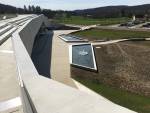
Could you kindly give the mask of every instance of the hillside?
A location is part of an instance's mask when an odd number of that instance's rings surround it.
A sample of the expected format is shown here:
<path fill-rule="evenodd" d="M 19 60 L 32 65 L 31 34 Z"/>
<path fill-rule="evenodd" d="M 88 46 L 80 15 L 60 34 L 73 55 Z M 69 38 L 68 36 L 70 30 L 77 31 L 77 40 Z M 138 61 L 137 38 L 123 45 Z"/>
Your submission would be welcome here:
<path fill-rule="evenodd" d="M 32 13 L 43 14 L 49 17 L 50 18 L 59 18 L 64 16 L 65 14 L 69 19 L 69 17 L 74 16 L 82 16 L 96 18 L 108 18 L 125 17 L 132 17 L 130 16 L 135 15 L 139 17 L 144 17 L 142 16 L 146 15 L 150 17 L 150 4 L 141 5 L 135 6 L 123 6 L 125 5 L 117 6 L 110 6 L 102 7 L 87 9 L 82 10 L 68 11 L 59 10 L 55 11 L 48 9 L 42 9 L 38 6 L 33 6 L 23 7 L 26 9 L 18 8 L 17 8 L 13 6 L 7 5 L 3 5 L 5 4 L 0 3 L 0 14 L 5 14 L 5 13 L 9 14 L 22 13 Z"/>
<path fill-rule="evenodd" d="M 5 13 L 9 14 L 22 13 L 24 12 L 24 10 L 20 8 L 17 8 L 13 6 L 9 5 L 7 5 L 0 3 L 0 14 L 7 14 Z"/>
<path fill-rule="evenodd" d="M 134 14 L 140 17 L 146 14 L 148 14 L 149 16 L 150 12 L 150 4 L 143 4 L 145 5 L 131 6 L 109 6 L 96 8 L 81 10 L 77 10 L 74 12 L 78 15 L 86 15 L 96 18 L 111 17 L 115 17 L 128 16 L 132 16 Z"/>

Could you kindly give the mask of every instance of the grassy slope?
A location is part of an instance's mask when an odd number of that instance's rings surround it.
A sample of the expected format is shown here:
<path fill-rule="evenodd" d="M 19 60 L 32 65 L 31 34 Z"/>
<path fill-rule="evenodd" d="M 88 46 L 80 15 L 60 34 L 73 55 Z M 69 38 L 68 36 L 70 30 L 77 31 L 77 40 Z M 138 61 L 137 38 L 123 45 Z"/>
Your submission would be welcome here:
<path fill-rule="evenodd" d="M 149 38 L 150 36 L 150 32 L 142 31 L 134 31 L 120 30 L 116 30 L 100 29 L 90 29 L 92 30 L 88 30 L 74 33 L 74 35 L 80 36 L 82 37 L 86 37 L 91 40 L 95 40 L 106 39 L 116 39 L 131 38 Z"/>
<path fill-rule="evenodd" d="M 130 19 L 128 18 L 115 18 L 101 19 L 96 19 L 86 18 L 78 16 L 73 16 L 70 18 L 62 18 L 59 20 L 57 20 L 57 22 L 62 23 L 69 24 L 84 25 L 95 25 L 93 24 L 107 25 L 118 24 L 126 22 Z"/>
<path fill-rule="evenodd" d="M 98 84 L 88 80 L 84 80 L 77 78 L 75 79 L 91 89 L 107 98 L 108 99 L 115 103 L 128 108 L 132 110 L 137 111 L 139 113 L 150 113 L 150 98 L 148 97 L 146 97 L 134 94 L 111 87 L 101 84 Z"/>

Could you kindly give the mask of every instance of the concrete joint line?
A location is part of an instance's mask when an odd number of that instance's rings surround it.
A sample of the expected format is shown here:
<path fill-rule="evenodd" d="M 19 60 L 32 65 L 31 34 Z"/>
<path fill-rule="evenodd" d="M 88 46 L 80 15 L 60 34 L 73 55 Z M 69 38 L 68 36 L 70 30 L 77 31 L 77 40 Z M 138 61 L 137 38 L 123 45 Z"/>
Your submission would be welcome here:
<path fill-rule="evenodd" d="M 12 99 L 2 102 L 0 102 L 0 112 L 10 110 L 14 108 L 19 107 L 22 105 L 20 97 L 15 97 L 17 98 Z"/>

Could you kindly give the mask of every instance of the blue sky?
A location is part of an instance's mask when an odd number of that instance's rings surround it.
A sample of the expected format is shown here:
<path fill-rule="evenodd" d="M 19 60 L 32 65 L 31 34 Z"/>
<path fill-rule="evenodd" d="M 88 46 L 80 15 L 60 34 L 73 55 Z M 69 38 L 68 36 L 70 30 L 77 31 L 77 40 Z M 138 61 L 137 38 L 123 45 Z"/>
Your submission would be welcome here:
<path fill-rule="evenodd" d="M 0 4 L 1 3 L 7 4 L 19 7 L 23 7 L 25 5 L 23 4 L 28 5 L 38 5 L 42 7 L 40 8 L 44 8 L 56 10 L 60 9 L 67 10 L 81 9 L 90 8 L 105 6 L 114 5 L 128 5 L 132 6 L 133 5 L 150 4 L 150 0 L 0 0 Z"/>

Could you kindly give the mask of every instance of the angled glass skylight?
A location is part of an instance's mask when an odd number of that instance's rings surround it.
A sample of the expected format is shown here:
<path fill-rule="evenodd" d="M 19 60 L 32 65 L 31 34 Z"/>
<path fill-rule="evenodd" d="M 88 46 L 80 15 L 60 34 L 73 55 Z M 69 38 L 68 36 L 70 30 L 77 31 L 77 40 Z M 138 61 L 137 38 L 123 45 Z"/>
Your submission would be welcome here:
<path fill-rule="evenodd" d="M 93 47 L 91 44 L 81 44 L 79 45 L 71 45 L 70 48 L 70 63 L 73 65 L 81 67 L 90 69 L 94 70 L 98 70 L 97 69 L 95 58 Z"/>
<path fill-rule="evenodd" d="M 60 38 L 66 42 L 83 42 L 88 40 L 84 40 L 81 38 L 76 36 L 70 35 L 66 35 L 62 34 L 64 35 L 59 35 L 59 39 Z"/>

